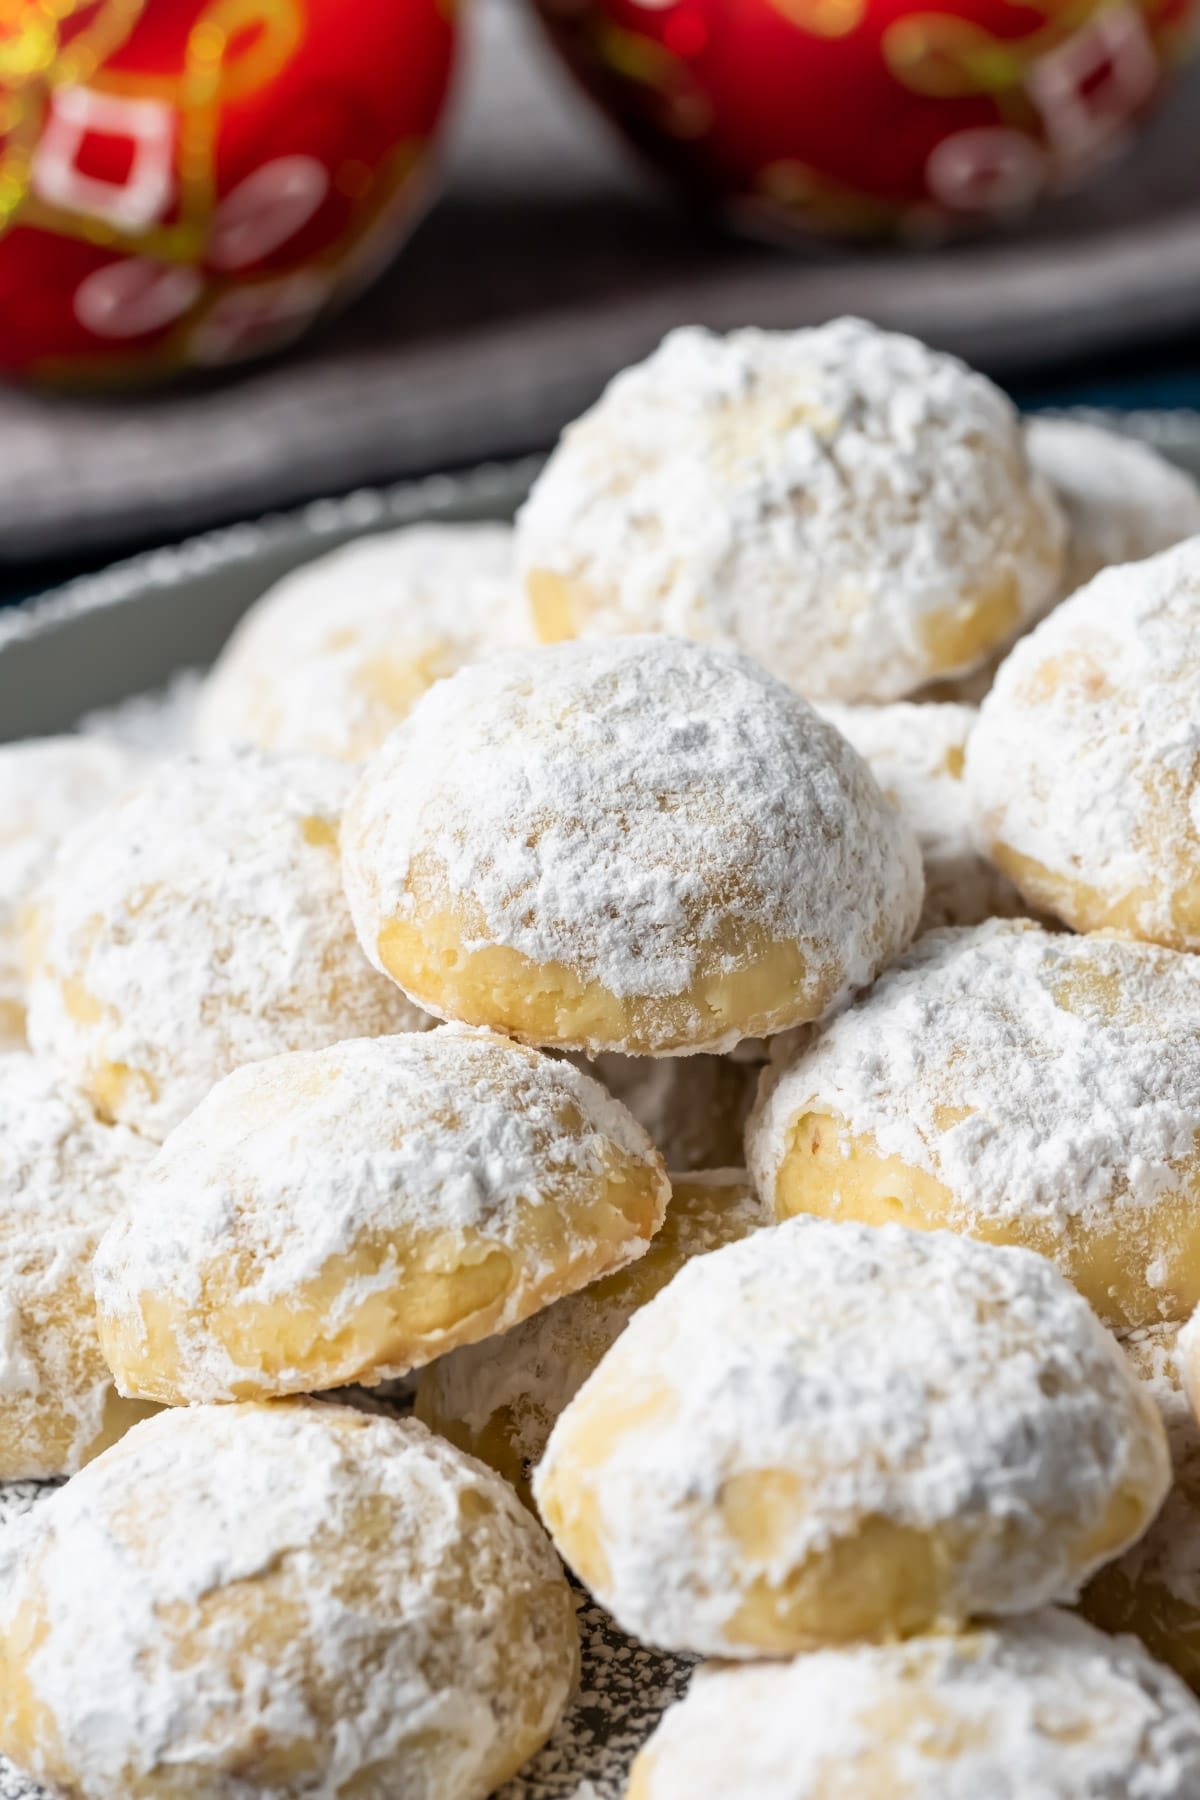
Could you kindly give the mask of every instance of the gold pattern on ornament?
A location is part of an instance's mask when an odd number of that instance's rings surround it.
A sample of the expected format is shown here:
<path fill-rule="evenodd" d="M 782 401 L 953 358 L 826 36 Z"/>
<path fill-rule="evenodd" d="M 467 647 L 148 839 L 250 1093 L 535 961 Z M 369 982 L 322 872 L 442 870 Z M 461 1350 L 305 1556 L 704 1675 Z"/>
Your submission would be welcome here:
<path fill-rule="evenodd" d="M 932 12 L 914 13 L 893 21 L 882 34 L 883 58 L 894 78 L 913 91 L 932 98 L 947 99 L 1003 94 L 1021 86 L 1032 64 L 1072 39 L 1101 13 L 1130 14 L 1134 8 L 1104 0 L 1009 0 L 1010 10 L 1024 24 L 1032 14 L 1043 21 L 1032 30 L 1015 37 L 997 36 L 973 21 L 957 15 Z"/>
<path fill-rule="evenodd" d="M 85 84 L 106 59 L 124 44 L 144 10 L 145 0 L 0 0 L 0 161 L 0 234 L 28 197 L 34 156 L 52 88 Z"/>
<path fill-rule="evenodd" d="M 862 23 L 866 10 L 866 0 L 770 0 L 775 9 L 799 29 L 815 36 L 832 39 L 848 35 Z"/>
<path fill-rule="evenodd" d="M 182 72 L 158 75 L 106 69 L 103 62 L 126 42 L 144 9 L 145 0 L 106 0 L 100 5 L 53 0 L 30 9 L 29 0 L 0 0 L 30 22 L 21 33 L 5 33 L 0 10 L 0 98 L 17 101 L 15 126 L 0 162 L 0 232 L 18 223 L 162 263 L 191 263 L 203 253 L 215 206 L 215 152 L 221 105 L 260 90 L 285 67 L 303 38 L 303 0 L 213 0 L 189 31 Z M 85 175 L 77 166 L 78 151 L 90 131 L 129 140 L 132 166 L 121 185 Z M 35 63 L 35 72 L 4 93 L 4 70 Z M 62 23 L 81 12 L 94 14 L 84 29 L 63 41 Z"/>
<path fill-rule="evenodd" d="M 103 390 L 170 375 L 193 364 L 197 337 L 215 347 L 222 311 L 237 305 L 247 320 L 256 315 L 269 324 L 272 310 L 286 314 L 296 276 L 261 275 L 241 279 L 235 284 L 209 281 L 194 307 L 150 350 L 138 348 L 126 353 L 107 351 L 99 361 L 92 355 L 53 356 L 39 360 L 31 372 L 46 385 L 66 385 Z M 417 177 L 430 152 L 429 140 L 413 136 L 392 148 L 376 171 L 369 205 L 361 209 L 353 230 L 310 261 L 299 274 L 314 276 L 325 298 L 338 287 L 353 292 L 371 278 L 385 261 L 384 246 L 392 247 L 399 212 L 416 204 L 403 193 Z M 287 320 L 282 317 L 280 334 L 273 341 L 277 344 L 285 339 Z M 259 353 L 265 345 L 247 343 L 246 355 Z M 303 329 L 304 318 L 296 315 L 295 331 Z"/>
<path fill-rule="evenodd" d="M 644 35 L 605 22 L 598 30 L 595 49 L 600 60 L 615 73 L 651 91 L 660 101 L 660 126 L 671 135 L 683 139 L 694 139 L 711 130 L 713 119 L 711 102 L 683 62 L 654 40 Z"/>
<path fill-rule="evenodd" d="M 838 231 L 874 235 L 897 224 L 901 210 L 895 203 L 843 183 L 800 159 L 779 159 L 761 168 L 755 178 L 755 187 L 762 215 L 769 224 L 772 212 L 784 223 L 802 222 L 818 230 L 835 227 Z"/>

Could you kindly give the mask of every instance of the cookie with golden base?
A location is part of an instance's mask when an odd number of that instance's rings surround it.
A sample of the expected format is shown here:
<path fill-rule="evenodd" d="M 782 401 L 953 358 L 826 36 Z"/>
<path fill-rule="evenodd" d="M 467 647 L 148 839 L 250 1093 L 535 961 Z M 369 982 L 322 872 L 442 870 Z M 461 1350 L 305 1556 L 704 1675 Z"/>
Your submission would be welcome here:
<path fill-rule="evenodd" d="M 769 1221 L 743 1170 L 724 1170 L 672 1178 L 672 1198 L 662 1227 L 640 1260 L 549 1306 L 500 1338 L 492 1338 L 441 1357 L 422 1371 L 415 1406 L 416 1415 L 431 1428 L 499 1471 L 530 1504 L 530 1478 L 544 1451 L 555 1422 L 639 1308 L 661 1291 L 687 1261 L 748 1235 Z"/>
<path fill-rule="evenodd" d="M 52 861 L 61 836 L 108 804 L 137 780 L 138 760 L 120 745 L 91 737 L 64 736 L 0 744 L 0 1049 L 24 1047 L 26 1003 L 23 940 L 25 910 Z"/>
<path fill-rule="evenodd" d="M 176 1404 L 270 1397 L 395 1378 L 462 1344 L 506 1330 L 539 1308 L 641 1256 L 662 1221 L 670 1190 L 661 1160 L 640 1126 L 604 1089 L 569 1065 L 487 1032 L 449 1026 L 438 1031 L 351 1042 L 252 1064 L 227 1077 L 161 1148 L 132 1205 L 105 1237 L 95 1264 L 103 1346 L 123 1392 Z"/>
<path fill-rule="evenodd" d="M 338 844 L 341 808 L 354 779 L 352 771 L 326 759 L 245 750 L 179 757 L 163 764 L 128 798 L 103 811 L 65 840 L 41 889 L 32 920 L 29 1033 L 34 1049 L 54 1060 L 89 1097 L 100 1113 L 161 1141 L 231 1068 L 284 1051 L 315 1048 L 347 1037 L 403 1031 L 430 1023 L 368 965 L 360 952 L 341 890 Z"/>
<path fill-rule="evenodd" d="M 1028 463 L 1017 413 L 996 386 L 955 359 L 859 320 L 840 319 L 815 329 L 787 332 L 678 330 L 649 359 L 617 376 L 597 405 L 567 430 L 517 520 L 518 562 L 542 639 L 659 631 L 738 646 L 798 690 L 817 698 L 886 702 L 979 664 L 1046 608 L 1060 584 L 1065 528 L 1052 493 Z"/>
<path fill-rule="evenodd" d="M 966 779 L 979 840 L 1032 907 L 1060 918 L 1076 930 L 1116 929 L 1180 950 L 1200 950 L 1200 711 L 1195 700 L 1200 673 L 1200 538 L 1145 561 L 1105 571 L 1065 601 L 1009 655 L 983 705 L 967 750 Z"/>
<path fill-rule="evenodd" d="M 537 1505 L 561 1553 L 626 1630 L 660 1647 L 744 1659 L 958 1628 L 974 1616 L 1018 1614 L 1075 1595 L 1091 1573 L 1141 1535 L 1160 1504 L 1171 1478 L 1165 1435 L 1155 1404 L 1089 1307 L 1043 1258 L 954 1236 L 797 1219 L 691 1261 L 635 1316 L 558 1420 L 532 1485 Z"/>
<path fill-rule="evenodd" d="M 0 1750 L 47 1787 L 95 1800 L 392 1800 L 486 1800 L 548 1737 L 571 1691 L 579 1659 L 572 1595 L 545 1536 L 501 1480 L 417 1425 L 316 1402 L 171 1411 L 146 1423 L 16 1526 L 0 1548 Z"/>
<path fill-rule="evenodd" d="M 1190 1800 L 1200 1789 L 1200 1707 L 1184 1687 L 1131 1640 L 1109 1640 L 1067 1614 L 1050 1610 L 1002 1625 L 892 1645 L 823 1652 L 790 1662 L 700 1671 L 683 1701 L 671 1708 L 636 1760 L 627 1800 L 889 1800 L 1097 1800 Z"/>
<path fill-rule="evenodd" d="M 1128 1335 L 1122 1345 L 1136 1372 L 1146 1382 L 1160 1408 L 1168 1436 L 1174 1477 L 1166 1500 L 1145 1535 L 1121 1557 L 1095 1574 L 1081 1597 L 1080 1608 L 1092 1623 L 1112 1633 L 1134 1633 L 1157 1659 L 1174 1669 L 1193 1689 L 1200 1692 L 1200 1432 L 1184 1392 L 1177 1326 L 1160 1326 Z"/>
<path fill-rule="evenodd" d="M 921 903 L 922 877 L 916 842 L 855 753 L 806 703 L 743 656 L 659 636 L 554 646 L 468 668 L 430 691 L 367 766 L 346 813 L 342 839 L 346 891 L 363 949 L 417 1004 L 438 1015 L 504 1030 L 525 1041 L 563 1048 L 643 1054 L 731 1050 L 742 1038 L 766 1036 L 815 1017 L 871 978 L 911 937 Z"/>
<path fill-rule="evenodd" d="M 510 528 L 496 524 L 415 526 L 358 540 L 286 576 L 244 617 L 208 678 L 199 702 L 196 732 L 202 746 L 242 741 L 269 750 L 305 751 L 357 761 L 372 753 L 431 683 L 496 650 L 533 640 L 516 581 Z"/>
<path fill-rule="evenodd" d="M 52 1068 L 21 1052 L 0 1054 L 0 1482 L 69 1476 L 113 1443 L 151 1408 L 118 1396 L 99 1344 L 91 1266 L 99 1239 L 130 1196 L 150 1154 L 150 1147 L 128 1130 L 98 1123 L 83 1097 L 67 1085 Z"/>
<path fill-rule="evenodd" d="M 1157 947 L 1105 936 L 1075 937 L 1019 921 L 992 921 L 973 929 L 930 933 L 881 978 L 869 995 L 805 1040 L 765 1076 L 747 1137 L 747 1156 L 760 1191 L 779 1217 L 802 1213 L 927 1229 L 947 1227 L 993 1242 L 1023 1245 L 1051 1258 L 1112 1326 L 1130 1328 L 1185 1317 L 1200 1298 L 1200 1040 L 1200 960 Z"/>

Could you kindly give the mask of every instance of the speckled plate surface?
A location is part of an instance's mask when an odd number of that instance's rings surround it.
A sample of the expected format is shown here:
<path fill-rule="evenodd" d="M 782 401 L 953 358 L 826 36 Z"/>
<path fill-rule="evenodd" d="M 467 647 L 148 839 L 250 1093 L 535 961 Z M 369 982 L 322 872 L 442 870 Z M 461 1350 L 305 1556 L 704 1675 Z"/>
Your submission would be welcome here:
<path fill-rule="evenodd" d="M 508 519 L 525 495 L 538 463 L 528 460 L 314 504 L 299 512 L 221 531 L 112 567 L 0 618 L 0 741 L 68 729 L 83 715 L 165 687 L 181 670 L 203 668 L 212 660 L 242 612 L 285 572 L 356 536 L 419 521 Z M 621 1634 L 600 1608 L 585 1600 L 579 1617 L 584 1650 L 581 1689 L 555 1737 L 496 1800 L 622 1800 L 629 1763 L 663 1711 L 688 1685 L 692 1662 L 651 1652 Z M 1182 412 L 1092 417 L 1145 438 L 1200 477 L 1200 415 Z M 0 1529 L 54 1491 L 51 1485 L 0 1484 Z M 0 1756 L 0 1800 L 48 1800 L 43 1791 L 22 1778 Z"/>

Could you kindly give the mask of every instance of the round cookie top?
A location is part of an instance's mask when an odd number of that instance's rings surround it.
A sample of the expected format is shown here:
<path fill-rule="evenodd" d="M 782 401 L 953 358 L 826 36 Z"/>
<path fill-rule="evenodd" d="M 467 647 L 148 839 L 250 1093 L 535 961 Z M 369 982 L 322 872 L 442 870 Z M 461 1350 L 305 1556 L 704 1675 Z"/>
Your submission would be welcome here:
<path fill-rule="evenodd" d="M 1200 669 L 1200 546 L 1198 539 L 1142 562 L 1103 572 L 1056 609 L 1004 662 L 968 745 L 966 778 L 981 839 L 1031 903 L 1086 931 L 1111 926 L 1180 949 L 1200 950 L 1200 709 L 1195 702 Z"/>
<path fill-rule="evenodd" d="M 338 844 L 340 813 L 354 773 L 327 759 L 242 750 L 181 757 L 162 764 L 136 792 L 68 835 L 40 891 L 33 922 L 29 1022 L 31 1044 L 56 1061 L 88 1093 L 102 1113 L 161 1140 L 232 1067 L 286 1050 L 312 1048 L 349 1036 L 407 1030 L 428 1022 L 368 966 L 358 947 L 341 890 Z"/>
<path fill-rule="evenodd" d="M 801 691 L 816 697 L 880 701 L 900 698 L 933 679 L 971 668 L 1044 608 L 1060 582 L 1064 527 L 1050 490 L 1028 467 L 1017 413 L 996 386 L 957 360 L 852 318 L 783 333 L 748 329 L 721 336 L 694 327 L 673 332 L 649 359 L 617 376 L 596 406 L 565 432 L 518 520 L 518 560 L 543 638 L 656 630 L 736 644 Z"/>
<path fill-rule="evenodd" d="M 66 736 L 0 744 L 0 1049 L 24 1042 L 25 996 L 22 943 L 22 916 L 64 833 L 102 808 L 137 779 L 137 760 L 122 746 L 92 737 Z"/>
<path fill-rule="evenodd" d="M 1200 1706 L 1179 1680 L 1129 1639 L 1108 1639 L 1071 1615 L 1051 1609 L 1023 1619 L 954 1636 L 812 1654 L 791 1662 L 699 1671 L 685 1699 L 668 1711 L 634 1766 L 627 1800 L 830 1800 L 842 1794 L 861 1800 L 1080 1800 L 1111 1795 L 1126 1800 L 1189 1800 L 1200 1788 Z"/>
<path fill-rule="evenodd" d="M 132 1132 L 98 1123 L 85 1100 L 49 1066 L 21 1052 L 0 1055 L 0 1480 L 48 1478 L 72 1473 L 146 1411 L 119 1400 L 100 1350 L 93 1303 L 91 1261 L 101 1235 L 132 1192 L 152 1149 Z"/>
<path fill-rule="evenodd" d="M 542 1456 L 555 1420 L 599 1364 L 637 1310 L 661 1291 L 687 1261 L 738 1240 L 771 1221 L 743 1170 L 725 1169 L 672 1178 L 672 1196 L 663 1225 L 640 1260 L 550 1305 L 500 1338 L 491 1338 L 439 1358 L 421 1373 L 415 1412 L 430 1427 L 493 1466 L 527 1498 L 531 1472 Z"/>
<path fill-rule="evenodd" d="M 822 705 L 821 712 L 866 760 L 886 796 L 893 801 L 915 831 L 925 864 L 926 892 L 919 933 L 945 925 L 971 925 L 993 916 L 1019 916 L 1026 910 L 1016 889 L 979 851 L 975 840 L 971 810 L 963 779 L 967 741 L 978 718 L 977 708 L 964 704 L 899 702 L 883 706 Z"/>
<path fill-rule="evenodd" d="M 308 751 L 357 761 L 373 752 L 429 685 L 489 651 L 529 641 L 531 635 L 515 580 L 511 528 L 497 524 L 420 525 L 351 543 L 285 577 L 256 604 L 238 626 L 205 684 L 195 727 L 200 744 L 249 742 L 266 749 Z"/>
<path fill-rule="evenodd" d="M 549 1734 L 573 1684 L 578 1652 L 570 1591 L 545 1536 L 500 1479 L 409 1420 L 383 1419 L 338 1406 L 295 1402 L 172 1411 L 147 1422 L 6 1534 L 0 1545 L 0 1746 L 36 1778 L 103 1800 L 224 1792 L 282 1800 L 390 1793 L 477 1800 L 510 1775 Z"/>
<path fill-rule="evenodd" d="M 1193 478 L 1147 444 L 1125 435 L 1085 421 L 1049 417 L 1032 419 L 1025 428 L 1026 449 L 1033 468 L 1049 482 L 1065 514 L 1069 530 L 1062 592 L 1068 595 L 1107 567 L 1142 560 L 1200 533 L 1200 489 Z"/>
<path fill-rule="evenodd" d="M 163 1146 L 131 1206 L 104 1239 L 95 1267 L 102 1340 L 124 1390 L 184 1403 L 302 1392 L 402 1375 L 446 1350 L 508 1328 L 544 1304 L 641 1255 L 661 1222 L 670 1192 L 660 1157 L 633 1117 L 598 1084 L 573 1067 L 485 1031 L 450 1026 L 435 1032 L 350 1042 L 245 1066 L 220 1083 Z"/>
<path fill-rule="evenodd" d="M 1194 1259 L 1167 1225 L 1169 1204 L 1194 1211 L 1200 1126 L 1200 963 L 1188 956 L 1116 937 L 1073 937 L 1021 921 L 993 921 L 971 929 L 930 933 L 885 973 L 869 995 L 812 1035 L 765 1077 L 747 1135 L 748 1158 L 761 1192 L 779 1203 L 778 1183 L 806 1118 L 835 1119 L 847 1175 L 853 1170 L 848 1139 L 865 1143 L 871 1158 L 894 1159 L 942 1184 L 943 1222 L 983 1236 L 1006 1232 L 1057 1260 L 1084 1259 L 1072 1272 L 1097 1307 L 1129 1325 L 1177 1316 L 1195 1282 Z M 1112 1238 L 1112 1295 L 1090 1289 L 1084 1277 L 1089 1246 Z"/>
<path fill-rule="evenodd" d="M 634 1052 L 724 1050 L 818 1015 L 873 975 L 910 938 L 920 906 L 922 879 L 916 842 L 849 745 L 812 708 L 745 657 L 671 637 L 642 637 L 541 648 L 470 668 L 431 690 L 368 766 L 346 813 L 342 855 L 347 894 L 365 952 L 427 1009 L 569 1048 Z"/>
<path fill-rule="evenodd" d="M 946 1234 L 795 1219 L 690 1262 L 639 1312 L 559 1419 L 534 1479 L 534 1498 L 561 1552 L 626 1629 L 661 1646 L 729 1657 L 792 1653 L 834 1641 L 879 1639 L 956 1626 L 979 1614 L 1015 1614 L 1076 1594 L 1087 1574 L 1143 1531 L 1167 1490 L 1170 1466 L 1158 1411 L 1089 1307 L 1042 1257 Z"/>

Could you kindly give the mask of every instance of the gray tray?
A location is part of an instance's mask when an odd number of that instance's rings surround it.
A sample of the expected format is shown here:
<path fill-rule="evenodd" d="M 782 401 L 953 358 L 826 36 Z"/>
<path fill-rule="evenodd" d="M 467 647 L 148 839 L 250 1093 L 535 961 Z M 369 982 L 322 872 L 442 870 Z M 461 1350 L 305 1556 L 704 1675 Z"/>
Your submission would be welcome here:
<path fill-rule="evenodd" d="M 423 520 L 509 519 L 526 492 L 539 463 L 534 459 L 315 504 L 294 513 L 209 534 L 171 549 L 144 555 L 72 584 L 0 619 L 0 741 L 69 729 L 81 715 L 166 685 L 179 671 L 209 665 L 241 614 L 283 573 L 357 536 Z M 667 1705 L 684 1692 L 693 1666 L 689 1659 L 655 1654 L 623 1636 L 595 1603 L 585 1602 L 581 1611 L 584 1663 L 581 1690 L 555 1738 L 496 1800 L 621 1800 L 631 1759 Z M 1200 477 L 1200 414 L 1109 415 L 1089 416 L 1147 439 Z M 0 1485 L 0 1526 L 52 1490 L 28 1484 Z M 42 1791 L 24 1780 L 0 1756 L 0 1800 L 48 1800 Z"/>

